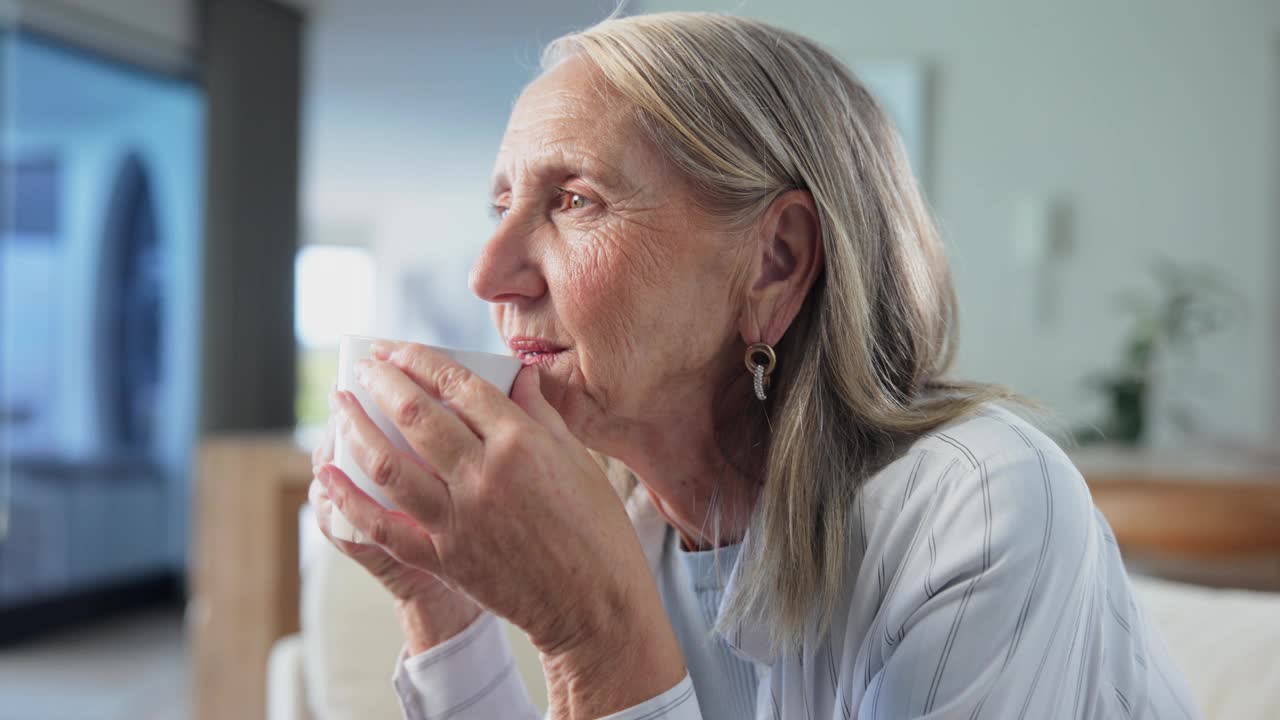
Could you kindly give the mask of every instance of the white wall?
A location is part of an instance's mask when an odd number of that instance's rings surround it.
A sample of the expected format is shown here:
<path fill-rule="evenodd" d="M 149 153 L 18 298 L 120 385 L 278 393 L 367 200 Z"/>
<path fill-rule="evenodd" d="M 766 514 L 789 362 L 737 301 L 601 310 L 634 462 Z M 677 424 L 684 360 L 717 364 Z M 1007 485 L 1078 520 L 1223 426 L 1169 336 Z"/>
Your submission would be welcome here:
<path fill-rule="evenodd" d="M 1005 383 L 1038 398 L 1070 420 L 1087 420 L 1098 408 L 1082 387 L 1082 377 L 1116 359 L 1124 323 L 1112 300 L 1120 290 L 1148 285 L 1147 264 L 1157 254 L 1216 265 L 1252 307 L 1246 324 L 1205 344 L 1199 363 L 1211 376 L 1192 390 L 1206 425 L 1216 432 L 1257 440 L 1280 436 L 1274 417 L 1280 344 L 1269 336 L 1276 331 L 1270 287 L 1275 277 L 1276 215 L 1280 122 L 1273 97 L 1280 89 L 1280 4 L 1261 0 L 1022 3 L 995 0 L 837 3 L 808 0 L 708 2 L 648 1 L 645 10 L 722 10 L 752 16 L 804 33 L 823 43 L 847 61 L 869 58 L 925 59 L 934 71 L 933 130 L 929 193 L 953 255 L 962 308 L 961 374 Z M 1075 247 L 1059 271 L 1056 322 L 1045 325 L 1037 309 L 1038 278 L 1014 258 L 1018 206 L 1052 196 L 1065 198 L 1073 215 Z"/>

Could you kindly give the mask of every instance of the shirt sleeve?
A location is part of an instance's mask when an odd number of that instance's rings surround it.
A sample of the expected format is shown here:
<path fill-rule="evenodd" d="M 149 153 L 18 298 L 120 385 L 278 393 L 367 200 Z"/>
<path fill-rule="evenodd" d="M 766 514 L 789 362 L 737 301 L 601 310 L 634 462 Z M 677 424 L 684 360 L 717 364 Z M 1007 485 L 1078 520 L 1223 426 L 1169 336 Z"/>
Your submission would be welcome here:
<path fill-rule="evenodd" d="M 961 479 L 938 488 L 931 513 L 903 564 L 903 576 L 913 579 L 909 587 L 899 587 L 883 600 L 887 621 L 875 637 L 882 664 L 867 667 L 867 683 L 857 717 L 872 720 L 969 717 L 1056 717 L 1083 694 L 1082 669 L 1099 649 L 1081 641 L 1091 630 L 1086 611 L 1102 588 L 1097 583 L 1098 542 L 1089 495 L 1075 468 L 1038 450 L 1014 453 L 977 463 Z"/>
<path fill-rule="evenodd" d="M 601 720 L 701 720 L 702 717 L 690 676 L 686 673 L 684 677 L 677 685 L 655 697 L 634 706 L 608 716 Z"/>
<path fill-rule="evenodd" d="M 402 652 L 393 677 L 393 686 L 407 720 L 486 720 L 494 718 L 536 719 L 539 715 L 529 699 L 505 635 L 495 616 L 483 612 L 471 625 L 454 637 L 416 656 L 408 656 L 407 649 Z"/>

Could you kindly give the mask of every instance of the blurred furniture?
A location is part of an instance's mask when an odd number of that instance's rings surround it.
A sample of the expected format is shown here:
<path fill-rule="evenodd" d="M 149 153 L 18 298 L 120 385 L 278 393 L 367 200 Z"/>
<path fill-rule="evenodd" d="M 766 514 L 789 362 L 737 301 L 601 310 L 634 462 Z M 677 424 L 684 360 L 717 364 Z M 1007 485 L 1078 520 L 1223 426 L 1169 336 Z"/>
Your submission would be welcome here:
<path fill-rule="evenodd" d="M 1192 692 L 1207 720 L 1273 720 L 1280 709 L 1280 662 L 1276 650 L 1280 645 L 1280 593 L 1210 588 L 1141 576 L 1132 576 L 1137 597 L 1185 674 Z"/>
<path fill-rule="evenodd" d="M 299 130 L 302 52 L 306 29 L 305 4 L 292 0 L 231 1 L 211 0 L 199 4 L 201 85 L 206 94 L 204 207 L 201 322 L 201 427 L 220 434 L 205 438 L 200 451 L 192 568 L 193 595 L 190 613 L 193 672 L 193 709 L 195 720 L 254 720 L 266 716 L 266 659 L 275 640 L 299 629 L 297 511 L 304 501 L 312 473 L 309 455 L 287 432 L 275 435 L 261 429 L 294 425 L 296 347 L 293 268 L 298 246 Z"/>
<path fill-rule="evenodd" d="M 266 664 L 274 641 L 299 630 L 298 530 L 297 513 L 304 502 L 312 475 L 309 452 L 297 444 L 291 434 L 246 433 L 210 436 L 200 446 L 195 508 L 197 513 L 193 545 L 191 601 L 188 612 L 192 665 L 192 706 L 195 720 L 264 718 L 266 703 Z"/>
<path fill-rule="evenodd" d="M 357 720 L 400 717 L 399 707 L 390 681 L 404 641 L 394 614 L 393 599 L 369 574 L 326 541 L 315 526 L 308 509 L 303 520 L 304 558 L 301 598 L 302 632 L 280 639 L 273 648 L 267 674 L 269 678 L 267 720 Z M 521 630 L 505 625 L 519 669 L 535 705 L 545 710 L 547 695 L 537 651 Z"/>
<path fill-rule="evenodd" d="M 10 463 L 10 509 L 7 531 L 0 539 L 0 642 L 11 641 L 120 606 L 145 601 L 157 586 L 172 585 L 173 573 L 165 553 L 166 525 L 166 476 L 162 467 L 149 459 L 105 459 L 81 462 L 55 457 L 17 457 Z"/>
<path fill-rule="evenodd" d="M 1206 585 L 1280 591 L 1280 465 L 1244 450 L 1163 450 L 1093 447 L 1074 451 L 1071 456 L 1087 480 L 1095 502 L 1107 518 L 1131 570 Z"/>

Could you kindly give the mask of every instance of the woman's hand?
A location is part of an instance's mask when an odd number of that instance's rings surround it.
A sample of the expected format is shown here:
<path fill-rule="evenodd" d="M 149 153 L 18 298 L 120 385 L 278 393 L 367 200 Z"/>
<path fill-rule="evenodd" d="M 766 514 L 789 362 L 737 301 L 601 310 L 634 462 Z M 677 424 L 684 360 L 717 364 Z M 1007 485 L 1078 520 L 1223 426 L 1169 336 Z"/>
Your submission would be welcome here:
<path fill-rule="evenodd" d="M 395 599 L 399 618 L 407 639 L 411 653 L 417 654 L 461 632 L 480 614 L 480 608 L 466 596 L 451 589 L 430 573 L 400 562 L 376 545 L 355 543 L 334 538 L 330 532 L 333 504 L 327 491 L 318 477 L 309 486 L 309 500 L 322 533 L 341 551 L 361 565 L 383 585 Z M 334 452 L 334 426 L 336 418 L 331 416 L 322 442 L 312 453 L 313 466 L 318 469 L 332 461 Z"/>
<path fill-rule="evenodd" d="M 379 407 L 392 419 L 418 457 L 396 450 L 349 393 L 339 393 L 339 422 L 352 443 L 353 458 L 401 509 L 387 511 L 362 492 L 337 468 L 327 465 L 319 475 L 331 498 L 351 524 L 395 560 L 439 578 L 526 631 L 542 653 L 554 705 L 576 714 L 607 714 L 668 690 L 684 676 L 683 660 L 634 531 L 619 500 L 598 464 L 541 395 L 537 367 L 527 367 L 518 374 L 510 399 L 463 366 L 424 346 L 404 343 L 375 344 L 371 361 L 361 362 L 356 373 Z"/>

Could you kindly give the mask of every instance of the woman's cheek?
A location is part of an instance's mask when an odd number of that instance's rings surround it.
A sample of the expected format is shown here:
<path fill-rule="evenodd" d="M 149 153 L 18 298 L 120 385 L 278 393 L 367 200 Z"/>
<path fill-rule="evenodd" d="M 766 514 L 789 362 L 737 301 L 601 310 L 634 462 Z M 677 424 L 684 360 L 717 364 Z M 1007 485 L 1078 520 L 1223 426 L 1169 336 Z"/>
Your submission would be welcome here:
<path fill-rule="evenodd" d="M 574 299 L 567 311 L 574 312 L 587 322 L 612 317 L 613 324 L 634 313 L 632 307 L 638 286 L 636 272 L 621 249 L 623 243 L 615 236 L 601 231 L 573 245 L 567 264 L 568 276 L 568 295 Z"/>
<path fill-rule="evenodd" d="M 635 306 L 633 290 L 626 277 L 612 274 L 607 275 L 594 267 L 589 267 L 577 273 L 568 296 L 568 302 L 562 313 L 571 317 L 570 323 L 578 330 L 578 339 L 590 352 L 606 356 L 632 352 L 634 348 L 626 347 L 626 339 L 633 335 L 638 312 L 643 311 Z M 595 361 L 600 362 L 603 358 L 597 357 Z"/>
<path fill-rule="evenodd" d="M 625 254 L 618 252 L 619 243 L 612 238 L 596 237 L 595 241 L 578 244 L 569 257 L 566 266 L 565 302 L 559 310 L 561 317 L 574 328 L 575 338 L 589 356 L 584 359 L 592 376 L 586 380 L 608 386 L 616 385 L 614 376 L 625 371 L 619 367 L 623 358 L 636 359 L 645 349 L 638 346 L 637 338 L 644 337 L 644 329 L 652 324 L 648 318 L 658 300 L 653 290 L 641 285 Z"/>

